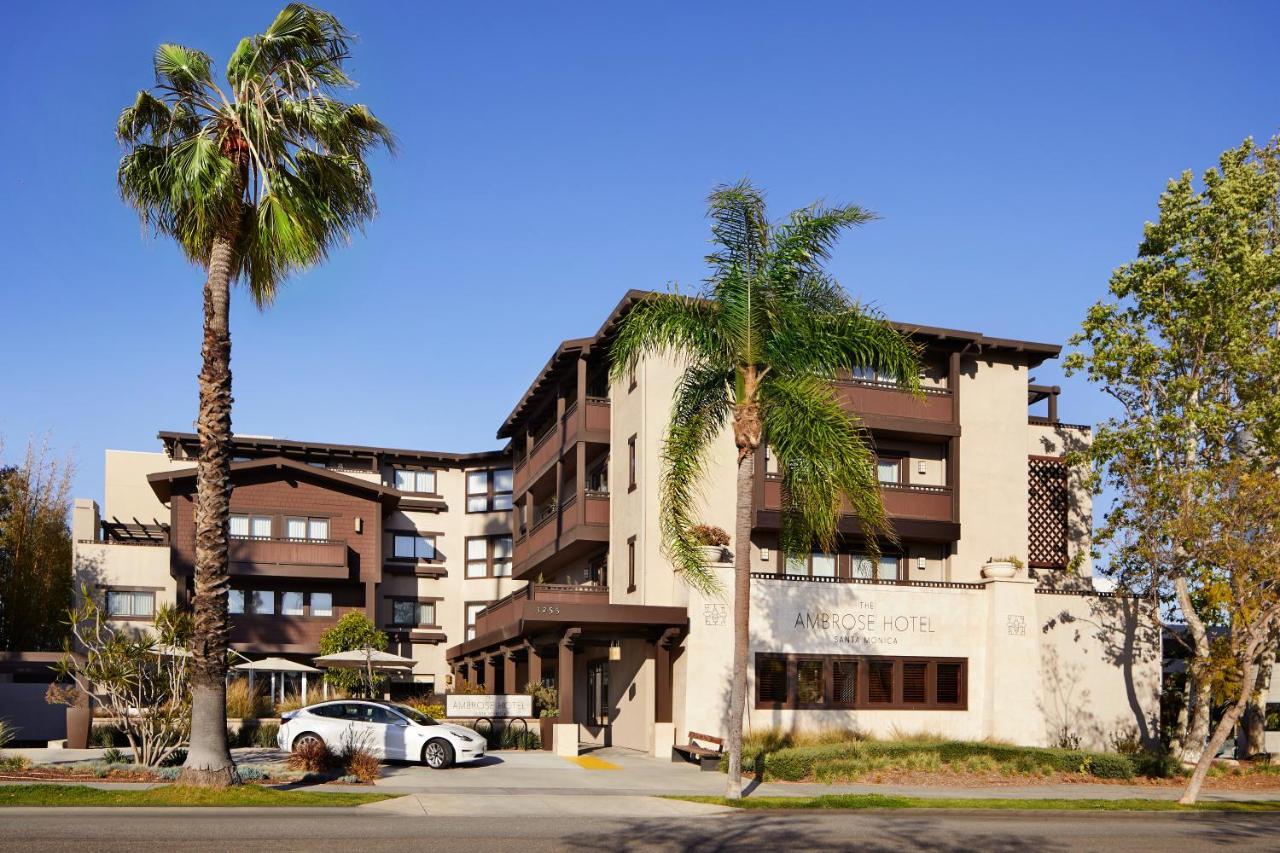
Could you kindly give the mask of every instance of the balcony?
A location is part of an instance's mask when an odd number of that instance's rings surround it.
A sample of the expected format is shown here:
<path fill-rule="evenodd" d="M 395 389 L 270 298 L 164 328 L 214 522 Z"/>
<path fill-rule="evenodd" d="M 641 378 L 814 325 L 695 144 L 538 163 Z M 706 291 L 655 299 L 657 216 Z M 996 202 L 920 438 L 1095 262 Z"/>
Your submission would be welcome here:
<path fill-rule="evenodd" d="M 482 636 L 489 632 L 508 626 L 525 619 L 549 616 L 559 616 L 578 605 L 597 606 L 609 604 L 609 590 L 607 586 L 593 585 L 572 585 L 530 584 L 495 602 L 476 615 L 476 636 Z"/>
<path fill-rule="evenodd" d="M 873 429 L 905 428 L 910 431 L 934 431 L 918 423 L 955 425 L 952 392 L 946 388 L 925 388 L 921 398 L 899 390 L 894 384 L 862 380 L 847 380 L 834 383 L 837 395 L 847 409 L 854 413 Z"/>
<path fill-rule="evenodd" d="M 899 484 L 881 483 L 882 502 L 887 516 L 900 536 L 928 541 L 954 541 L 959 539 L 959 524 L 954 512 L 953 491 L 950 487 L 913 484 Z M 782 504 L 781 480 L 777 475 L 767 474 L 757 494 L 756 527 L 764 529 L 779 529 Z M 842 533 L 861 533 L 860 525 L 850 513 L 847 503 L 841 507 L 843 515 L 839 527 Z"/>
<path fill-rule="evenodd" d="M 258 653 L 274 653 L 319 654 L 319 637 L 335 625 L 340 617 L 353 608 L 335 608 L 332 617 L 289 616 L 278 614 L 234 614 L 229 616 L 230 628 L 229 641 L 232 646 Z"/>
<path fill-rule="evenodd" d="M 514 543 L 513 574 L 517 578 L 525 576 L 536 569 L 544 571 L 553 569 L 598 548 L 599 544 L 608 542 L 609 530 L 609 495 L 605 492 L 585 491 L 580 502 L 576 494 L 571 494 L 558 509 L 550 513 L 535 524 Z"/>
<path fill-rule="evenodd" d="M 232 538 L 229 542 L 229 574 L 245 576 L 265 576 L 344 580 L 349 576 L 348 549 L 345 540 L 314 540 L 275 538 Z"/>
<path fill-rule="evenodd" d="M 572 449 L 578 442 L 583 441 L 605 444 L 609 443 L 610 419 L 610 402 L 608 398 L 588 396 L 569 405 L 559 422 L 538 436 L 528 454 L 523 458 L 516 461 L 514 471 L 514 493 L 517 498 L 546 473 L 562 455 Z"/>

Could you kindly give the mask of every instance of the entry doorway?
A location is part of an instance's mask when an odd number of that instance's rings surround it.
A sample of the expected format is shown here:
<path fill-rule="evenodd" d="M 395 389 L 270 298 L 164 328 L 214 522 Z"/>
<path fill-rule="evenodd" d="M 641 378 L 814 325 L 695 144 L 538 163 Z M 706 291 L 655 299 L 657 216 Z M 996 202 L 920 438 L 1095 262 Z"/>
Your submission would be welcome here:
<path fill-rule="evenodd" d="M 588 667 L 587 676 L 587 703 L 588 725 L 606 727 L 610 724 L 609 679 L 609 662 L 605 660 L 591 662 Z"/>

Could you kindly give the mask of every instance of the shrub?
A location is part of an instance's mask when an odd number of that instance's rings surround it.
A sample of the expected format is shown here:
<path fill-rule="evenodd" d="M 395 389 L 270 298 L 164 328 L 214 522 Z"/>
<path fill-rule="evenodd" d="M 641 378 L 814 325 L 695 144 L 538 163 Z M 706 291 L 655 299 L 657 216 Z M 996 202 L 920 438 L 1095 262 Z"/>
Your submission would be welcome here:
<path fill-rule="evenodd" d="M 451 693 L 463 695 L 481 695 L 486 693 L 484 686 L 465 679 L 456 679 Z"/>
<path fill-rule="evenodd" d="M 270 778 L 269 773 L 261 768 L 250 766 L 237 766 L 237 772 L 242 782 L 264 781 Z"/>
<path fill-rule="evenodd" d="M 705 546 L 711 546 L 724 547 L 730 545 L 730 538 L 726 531 L 715 525 L 699 524 L 691 528 L 690 532 L 694 540 L 699 544 Z"/>
<path fill-rule="evenodd" d="M 160 764 L 161 767 L 176 767 L 180 768 L 185 762 L 188 753 L 185 748 L 178 748 L 171 752 Z"/>
<path fill-rule="evenodd" d="M 126 763 L 127 759 L 119 749 L 112 747 L 105 750 L 102 756 L 102 761 L 108 764 L 119 764 Z"/>
<path fill-rule="evenodd" d="M 344 757 L 345 769 L 349 775 L 354 776 L 359 782 L 372 782 L 380 776 L 380 762 L 378 758 L 367 750 L 360 746 L 349 751 Z"/>
<path fill-rule="evenodd" d="M 270 700 L 260 691 L 256 685 L 251 689 L 247 679 L 236 679 L 227 686 L 226 695 L 227 717 L 245 719 L 270 716 L 272 712 Z"/>
<path fill-rule="evenodd" d="M 1134 775 L 1134 765 L 1128 756 L 1109 753 L 1099 753 L 1091 756 L 1090 773 L 1097 778 L 1110 779 L 1132 779 Z"/>
<path fill-rule="evenodd" d="M 482 735 L 486 741 L 486 750 L 540 750 L 542 745 L 539 733 L 511 723 L 496 727 L 476 721 L 462 724 Z"/>
<path fill-rule="evenodd" d="M 535 716 L 542 718 L 554 718 L 559 716 L 559 702 L 558 689 L 535 682 L 530 682 L 525 685 L 525 692 L 531 695 L 533 702 L 533 709 Z"/>
<path fill-rule="evenodd" d="M 1133 725 L 1118 730 L 1110 735 L 1109 744 L 1113 752 L 1123 755 L 1135 756 L 1143 751 L 1142 741 L 1137 728 Z"/>
<path fill-rule="evenodd" d="M 1056 746 L 1060 749 L 1076 751 L 1080 749 L 1081 743 L 1081 739 L 1079 735 L 1075 733 L 1065 724 L 1060 729 L 1057 735 Z"/>
<path fill-rule="evenodd" d="M 1136 772 L 1150 778 L 1172 778 L 1183 774 L 1181 763 L 1167 748 L 1161 747 L 1155 749 L 1143 751 L 1133 758 Z"/>
<path fill-rule="evenodd" d="M 122 729 L 115 725 L 94 726 L 91 732 L 88 744 L 93 747 L 110 747 L 127 744 L 127 737 Z"/>
<path fill-rule="evenodd" d="M 153 773 L 160 778 L 170 781 L 176 781 L 182 770 L 181 766 L 161 766 L 161 767 L 153 769 Z"/>
<path fill-rule="evenodd" d="M 279 716 L 284 713 L 290 711 L 294 711 L 306 706 L 300 693 L 296 694 L 288 694 L 283 701 L 275 703 L 273 716 Z"/>
<path fill-rule="evenodd" d="M 272 748 L 276 747 L 279 730 L 279 724 L 274 722 L 264 722 L 256 726 L 252 734 L 252 741 L 250 745 L 265 748 Z"/>
<path fill-rule="evenodd" d="M 322 772 L 334 766 L 336 762 L 335 757 L 324 743 L 317 740 L 307 740 L 297 745 L 292 752 L 287 760 L 287 766 L 291 769 L 315 773 Z"/>
<path fill-rule="evenodd" d="M 0 755 L 0 770 L 7 771 L 21 771 L 27 769 L 30 765 L 30 761 L 25 756 L 17 755 Z"/>

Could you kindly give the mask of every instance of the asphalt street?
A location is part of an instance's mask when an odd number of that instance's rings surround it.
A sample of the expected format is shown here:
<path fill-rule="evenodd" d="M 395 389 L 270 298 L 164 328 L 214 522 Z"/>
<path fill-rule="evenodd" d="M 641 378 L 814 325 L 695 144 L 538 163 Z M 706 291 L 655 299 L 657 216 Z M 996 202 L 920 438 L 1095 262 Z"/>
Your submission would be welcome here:
<path fill-rule="evenodd" d="M 859 812 L 739 812 L 704 816 L 620 819 L 603 815 L 503 818 L 498 801 L 471 817 L 439 817 L 390 814 L 361 809 L 6 809 L 0 812 L 0 850 L 44 851 L 167 850 L 498 850 L 525 853 L 558 850 L 784 850 L 935 851 L 1087 851 L 1212 850 L 1275 850 L 1280 848 L 1280 814 L 1206 813 L 1191 814 L 901 811 Z"/>

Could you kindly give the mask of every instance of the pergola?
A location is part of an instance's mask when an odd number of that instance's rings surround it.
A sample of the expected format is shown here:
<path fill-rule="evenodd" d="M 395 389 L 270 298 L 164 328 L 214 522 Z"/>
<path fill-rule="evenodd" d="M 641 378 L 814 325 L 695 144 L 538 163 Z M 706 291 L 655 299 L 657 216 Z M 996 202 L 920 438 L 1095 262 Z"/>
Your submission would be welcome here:
<path fill-rule="evenodd" d="M 233 667 L 236 671 L 248 673 L 250 686 L 252 689 L 256 673 L 269 673 L 271 678 L 271 693 L 272 701 L 284 701 L 285 674 L 301 674 L 301 693 L 303 705 L 307 704 L 308 682 L 308 675 L 321 673 L 317 668 L 278 657 L 270 657 L 260 660 L 247 662 Z M 280 686 L 277 700 L 277 682 Z M 277 673 L 282 676 L 277 679 Z"/>

